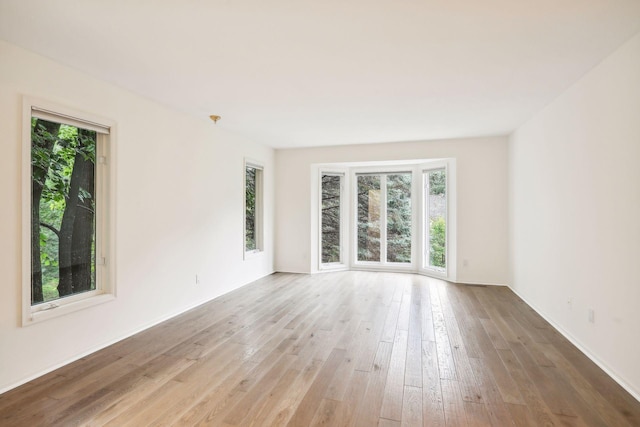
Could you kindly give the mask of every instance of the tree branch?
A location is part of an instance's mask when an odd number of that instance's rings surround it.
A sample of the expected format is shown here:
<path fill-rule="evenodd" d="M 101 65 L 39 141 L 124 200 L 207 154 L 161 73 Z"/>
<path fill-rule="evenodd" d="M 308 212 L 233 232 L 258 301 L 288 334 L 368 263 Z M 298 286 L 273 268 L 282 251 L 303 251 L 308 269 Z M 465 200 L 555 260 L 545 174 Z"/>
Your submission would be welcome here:
<path fill-rule="evenodd" d="M 44 227 L 52 231 L 58 238 L 60 237 L 59 232 L 57 229 L 50 225 L 42 222 L 40 222 L 40 226 Z"/>
<path fill-rule="evenodd" d="M 94 210 L 82 205 L 78 204 L 77 207 L 78 208 L 83 209 L 89 212 L 94 213 L 95 213 Z"/>

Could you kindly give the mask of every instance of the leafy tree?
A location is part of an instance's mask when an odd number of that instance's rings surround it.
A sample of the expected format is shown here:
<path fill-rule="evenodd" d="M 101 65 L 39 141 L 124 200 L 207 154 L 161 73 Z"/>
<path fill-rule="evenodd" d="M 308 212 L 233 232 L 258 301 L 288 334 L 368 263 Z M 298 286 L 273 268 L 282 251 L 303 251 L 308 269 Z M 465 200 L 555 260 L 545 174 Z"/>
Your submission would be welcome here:
<path fill-rule="evenodd" d="M 245 210 L 246 208 L 245 217 L 245 250 L 249 251 L 257 249 L 255 224 L 256 212 L 256 176 L 257 172 L 255 168 L 249 167 L 246 168 L 245 195 Z"/>
<path fill-rule="evenodd" d="M 395 174 L 391 175 L 387 175 L 387 262 L 402 262 L 407 263 L 411 262 L 411 229 L 412 225 L 411 204 L 411 174 Z"/>
<path fill-rule="evenodd" d="M 51 163 L 51 153 L 61 124 L 36 119 L 32 119 L 32 136 L 31 165 L 32 170 L 31 195 L 31 269 L 32 273 L 31 288 L 32 303 L 43 302 L 42 283 L 42 268 L 41 245 L 47 243 L 40 232 L 41 215 L 40 214 L 40 205 Z"/>
<path fill-rule="evenodd" d="M 95 132 L 34 118 L 32 126 L 32 304 L 85 291 L 95 288 L 94 264 L 95 244 L 95 166 L 96 136 Z M 57 292 L 51 290 L 55 287 Z"/>
<path fill-rule="evenodd" d="M 386 179 L 386 205 L 381 209 L 386 209 L 387 217 L 387 262 L 411 262 L 411 173 L 399 174 L 364 175 L 358 176 L 358 260 L 365 261 L 380 261 L 381 246 L 380 235 L 380 202 L 381 178 Z"/>
<path fill-rule="evenodd" d="M 362 175 L 357 177 L 357 239 L 357 259 L 361 261 L 379 261 L 380 259 L 380 184 L 380 175 Z"/>
<path fill-rule="evenodd" d="M 445 250 L 446 238 L 446 223 L 444 217 L 440 216 L 430 220 L 430 265 L 432 266 L 444 268 L 446 267 L 446 254 Z"/>
<path fill-rule="evenodd" d="M 429 173 L 429 193 L 432 195 L 444 195 L 446 191 L 446 174 L 444 169 L 440 170 L 436 170 Z"/>
<path fill-rule="evenodd" d="M 321 214 L 322 252 L 321 257 L 323 263 L 331 263 L 340 261 L 340 216 L 341 177 L 336 175 L 323 175 L 321 187 Z"/>

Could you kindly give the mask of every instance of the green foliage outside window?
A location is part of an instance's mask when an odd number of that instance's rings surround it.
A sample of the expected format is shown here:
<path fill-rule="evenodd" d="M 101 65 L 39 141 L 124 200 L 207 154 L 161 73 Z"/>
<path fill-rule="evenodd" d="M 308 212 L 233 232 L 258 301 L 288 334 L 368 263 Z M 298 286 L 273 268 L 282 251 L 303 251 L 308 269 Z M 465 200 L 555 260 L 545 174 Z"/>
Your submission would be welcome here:
<path fill-rule="evenodd" d="M 257 172 L 256 168 L 246 166 L 245 196 L 245 251 L 252 251 L 257 249 L 256 234 L 256 176 Z"/>
<path fill-rule="evenodd" d="M 31 302 L 36 304 L 95 289 L 95 165 L 97 136 L 95 132 L 32 117 L 31 125 Z"/>
<path fill-rule="evenodd" d="M 435 169 L 427 172 L 428 176 L 427 213 L 429 223 L 428 242 L 429 266 L 439 269 L 446 269 L 446 205 L 447 201 L 446 196 L 446 169 Z"/>
<path fill-rule="evenodd" d="M 446 223 L 444 217 L 438 217 L 430 220 L 430 243 L 429 241 L 430 249 L 429 253 L 430 255 L 430 265 L 435 267 L 446 268 L 446 254 L 445 250 L 446 238 Z"/>
<path fill-rule="evenodd" d="M 404 174 L 395 174 L 387 175 L 387 261 L 399 263 L 411 263 L 412 220 L 411 201 L 411 174 L 406 173 Z"/>
<path fill-rule="evenodd" d="M 340 230 L 341 214 L 341 183 L 342 177 L 337 175 L 323 175 L 322 180 L 321 195 L 322 201 L 321 212 L 322 240 L 322 263 L 336 263 L 341 261 Z"/>

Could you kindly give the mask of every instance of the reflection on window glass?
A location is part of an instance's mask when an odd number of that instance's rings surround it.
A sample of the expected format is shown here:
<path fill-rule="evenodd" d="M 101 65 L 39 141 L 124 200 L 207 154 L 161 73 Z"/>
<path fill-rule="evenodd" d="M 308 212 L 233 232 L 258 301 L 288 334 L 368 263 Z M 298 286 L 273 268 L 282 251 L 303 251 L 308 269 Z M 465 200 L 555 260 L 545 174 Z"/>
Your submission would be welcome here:
<path fill-rule="evenodd" d="M 321 233 L 322 259 L 322 263 L 337 263 L 341 261 L 341 247 L 340 243 L 341 231 L 340 227 L 341 221 L 341 198 L 342 176 L 338 175 L 327 175 L 323 174 L 321 186 L 321 225 L 322 229 Z"/>
<path fill-rule="evenodd" d="M 439 169 L 426 172 L 425 188 L 427 208 L 428 222 L 427 233 L 428 251 L 427 267 L 443 272 L 446 268 L 446 211 L 447 207 L 446 182 L 446 173 L 444 169 Z"/>
<path fill-rule="evenodd" d="M 380 188 L 381 182 L 380 175 L 357 175 L 357 261 L 371 261 L 380 262 Z"/>
<path fill-rule="evenodd" d="M 412 225 L 411 204 L 411 173 L 403 173 L 401 174 L 390 174 L 386 176 L 387 182 L 387 262 L 407 263 L 411 263 L 411 229 Z"/>

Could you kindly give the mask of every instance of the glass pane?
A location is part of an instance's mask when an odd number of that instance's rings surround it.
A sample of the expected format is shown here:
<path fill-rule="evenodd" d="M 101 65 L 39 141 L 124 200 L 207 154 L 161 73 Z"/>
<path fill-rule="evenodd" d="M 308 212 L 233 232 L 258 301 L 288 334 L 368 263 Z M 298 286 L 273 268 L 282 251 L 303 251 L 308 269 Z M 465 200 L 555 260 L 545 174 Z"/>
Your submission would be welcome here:
<path fill-rule="evenodd" d="M 357 261 L 380 261 L 380 175 L 359 175 L 357 178 L 357 240 Z"/>
<path fill-rule="evenodd" d="M 31 261 L 31 301 L 33 305 L 92 290 L 96 288 L 95 273 L 95 180 L 96 132 L 41 119 L 31 118 Z"/>
<path fill-rule="evenodd" d="M 446 267 L 446 209 L 447 205 L 446 192 L 446 173 L 444 169 L 429 171 L 427 174 L 426 190 L 428 209 L 428 266 L 443 272 Z"/>
<path fill-rule="evenodd" d="M 341 200 L 341 186 L 342 176 L 330 175 L 322 175 L 322 182 L 321 192 L 322 204 L 321 222 L 322 232 L 322 255 L 321 263 L 336 263 L 341 261 L 340 250 L 340 238 L 341 208 L 340 204 Z"/>
<path fill-rule="evenodd" d="M 387 175 L 387 262 L 411 263 L 411 229 L 412 225 L 411 202 L 411 173 L 397 174 Z"/>
<path fill-rule="evenodd" d="M 252 167 L 246 167 L 245 208 L 245 251 L 257 250 L 256 237 L 256 179 L 257 169 Z"/>

